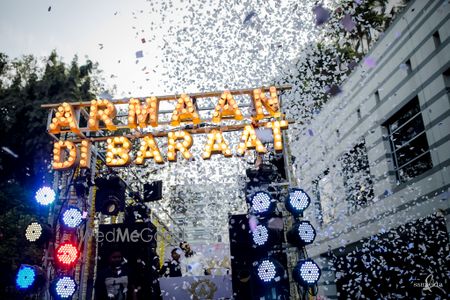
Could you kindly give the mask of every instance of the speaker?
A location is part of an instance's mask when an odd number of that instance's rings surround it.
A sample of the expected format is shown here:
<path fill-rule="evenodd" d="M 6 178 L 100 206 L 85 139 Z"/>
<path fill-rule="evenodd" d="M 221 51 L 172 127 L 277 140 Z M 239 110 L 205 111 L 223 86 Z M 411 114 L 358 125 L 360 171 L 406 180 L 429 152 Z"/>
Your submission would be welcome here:
<path fill-rule="evenodd" d="M 232 275 L 233 297 L 237 300 L 256 300 L 289 299 L 289 281 L 287 277 L 287 258 L 282 246 L 284 239 L 284 234 L 282 229 L 272 230 L 276 233 L 270 246 L 264 249 L 257 249 L 252 238 L 248 215 L 244 214 L 238 215 L 229 215 L 229 234 Z M 285 271 L 285 276 L 280 276 L 278 283 L 274 285 L 270 285 L 262 284 L 260 279 L 258 279 L 255 270 L 256 263 L 264 258 L 275 259 L 282 267 Z M 273 228 L 277 227 L 274 220 L 279 219 L 278 215 L 274 214 L 267 217 L 267 222 L 263 223 L 260 219 L 261 223 Z"/>
<path fill-rule="evenodd" d="M 160 200 L 162 197 L 162 182 L 163 181 L 160 180 L 149 183 L 145 183 L 144 186 L 144 202 L 150 202 Z"/>
<path fill-rule="evenodd" d="M 97 187 L 96 198 L 95 203 L 96 211 L 106 215 L 117 215 L 119 211 L 124 211 L 125 203 L 125 198 L 126 184 L 119 176 L 113 176 L 109 178 L 100 178 L 95 179 L 95 184 Z"/>
<path fill-rule="evenodd" d="M 231 262 L 232 276 L 233 298 L 237 300 L 244 300 L 253 299 L 252 294 L 252 254 L 252 247 L 249 233 L 250 231 L 248 218 L 246 214 L 239 215 L 229 215 L 229 234 L 230 246 Z"/>
<path fill-rule="evenodd" d="M 103 224 L 99 225 L 99 232 L 97 236 L 98 246 L 98 250 L 96 276 L 96 286 L 95 293 L 96 299 L 108 299 L 106 287 L 105 283 L 106 277 L 111 277 L 110 255 L 114 252 L 119 252 L 124 272 L 121 274 L 128 277 L 128 287 L 132 286 L 137 290 L 136 297 L 138 300 L 145 299 L 161 299 L 158 279 L 159 265 L 159 259 L 155 251 L 157 247 L 157 242 L 156 238 L 157 230 L 156 226 L 150 222 L 140 222 L 136 223 L 128 224 L 123 223 L 117 224 Z"/>

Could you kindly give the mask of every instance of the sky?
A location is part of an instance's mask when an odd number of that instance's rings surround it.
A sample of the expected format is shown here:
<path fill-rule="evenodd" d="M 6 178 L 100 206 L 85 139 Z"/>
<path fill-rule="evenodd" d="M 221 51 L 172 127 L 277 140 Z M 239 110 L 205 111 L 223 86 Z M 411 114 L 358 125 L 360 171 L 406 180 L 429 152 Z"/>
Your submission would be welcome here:
<path fill-rule="evenodd" d="M 202 1 L 186 0 L 134 0 L 124 1 L 114 0 L 76 1 L 60 0 L 56 1 L 28 0 L 0 0 L 0 51 L 13 58 L 28 54 L 40 57 L 48 56 L 54 48 L 67 64 L 78 54 L 80 64 L 88 57 L 104 71 L 105 86 L 118 86 L 113 98 L 214 91 L 228 89 L 253 88 L 273 83 L 275 77 L 297 57 L 306 43 L 315 39 L 318 31 L 313 22 L 313 1 L 286 0 L 282 1 L 236 0 L 206 0 Z M 221 178 L 208 177 L 209 182 L 222 182 L 225 176 L 236 176 L 237 170 L 242 170 L 229 163 L 229 168 L 220 167 Z M 203 164 L 198 174 L 215 174 L 217 162 L 213 159 L 211 164 Z M 230 197 L 225 189 L 217 195 L 218 199 Z M 223 204 L 222 212 L 231 211 L 224 201 L 216 201 Z M 192 172 L 192 167 L 187 167 L 181 174 Z M 181 178 L 199 179 L 189 175 Z M 227 230 L 226 220 L 223 224 Z"/>
<path fill-rule="evenodd" d="M 314 25 L 313 6 L 315 1 L 305 0 L 262 1 L 258 0 L 205 0 L 201 1 L 187 0 L 132 0 L 124 1 L 114 0 L 76 1 L 60 0 L 56 1 L 42 0 L 0 0 L 0 51 L 13 58 L 28 54 L 40 57 L 48 56 L 53 49 L 68 63 L 78 54 L 80 63 L 84 63 L 86 55 L 104 71 L 105 86 L 117 86 L 113 98 L 174 94 L 248 88 L 271 85 L 282 69 L 288 68 L 301 52 L 305 44 L 315 40 L 320 30 Z M 229 170 L 235 175 L 236 170 Z"/>
<path fill-rule="evenodd" d="M 78 1 L 0 0 L 0 50 L 12 58 L 27 54 L 33 54 L 39 57 L 48 56 L 53 49 L 69 63 L 76 53 L 82 63 L 86 55 L 92 60 L 99 63 L 99 68 L 103 70 L 107 86 L 117 85 L 115 97 L 132 96 L 143 96 L 217 90 L 228 88 L 246 88 L 271 83 L 276 74 L 298 55 L 303 45 L 317 35 L 312 22 L 312 0 L 301 4 L 297 1 L 223 1 L 216 0 L 196 1 L 180 0 L 172 1 L 154 0 L 150 1 L 140 0 L 121 1 L 115 0 Z M 138 57 L 137 51 L 142 51 L 142 57 Z"/>
<path fill-rule="evenodd" d="M 106 1 L 102 0 L 98 1 L 32 1 L 20 0 L 16 1 L 1 0 L 0 7 L 0 50 L 12 57 L 16 57 L 26 54 L 33 54 L 37 56 L 48 56 L 53 48 L 66 61 L 70 61 L 76 53 L 83 62 L 86 54 L 92 61 L 99 62 L 100 69 L 104 70 L 110 85 L 115 84 L 115 76 L 121 75 L 122 82 L 117 86 L 121 92 L 134 91 L 133 81 L 139 76 L 129 76 L 137 71 L 135 55 L 136 51 L 144 50 L 149 53 L 156 53 L 158 42 L 145 45 L 135 35 L 133 14 L 144 9 L 145 1 L 120 1 L 114 0 Z M 157 76 L 151 76 L 151 82 L 147 83 L 151 88 L 157 87 Z M 146 39 L 145 34 L 141 36 Z"/>

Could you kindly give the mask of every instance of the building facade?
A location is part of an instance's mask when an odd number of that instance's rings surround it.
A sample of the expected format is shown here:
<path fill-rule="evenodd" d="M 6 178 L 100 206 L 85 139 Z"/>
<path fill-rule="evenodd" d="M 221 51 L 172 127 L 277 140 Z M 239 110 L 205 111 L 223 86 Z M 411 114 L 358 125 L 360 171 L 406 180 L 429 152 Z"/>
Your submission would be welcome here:
<path fill-rule="evenodd" d="M 450 228 L 450 100 L 449 96 L 450 80 L 450 22 L 449 18 L 450 6 L 446 1 L 411 1 L 366 56 L 377 64 L 365 64 L 364 59 L 341 87 L 343 92 L 330 100 L 306 129 L 311 134 L 306 134 L 291 146 L 292 154 L 297 157 L 295 166 L 298 185 L 306 190 L 313 199 L 313 209 L 305 210 L 305 218 L 313 222 L 318 234 L 316 240 L 308 249 L 309 255 L 323 266 L 318 295 L 332 299 L 343 298 L 390 298 L 427 296 L 422 285 L 430 274 L 438 285 L 429 292 L 444 298 L 449 293 L 445 286 L 449 286 L 448 243 Z"/>

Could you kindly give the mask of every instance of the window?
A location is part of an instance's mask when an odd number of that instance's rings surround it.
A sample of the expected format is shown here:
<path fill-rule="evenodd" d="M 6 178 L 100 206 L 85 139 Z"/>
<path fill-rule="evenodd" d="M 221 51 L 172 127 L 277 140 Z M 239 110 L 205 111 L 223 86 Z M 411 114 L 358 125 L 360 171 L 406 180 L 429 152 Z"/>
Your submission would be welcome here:
<path fill-rule="evenodd" d="M 433 39 L 435 46 L 435 48 L 437 48 L 441 45 L 441 41 L 439 33 L 439 31 L 436 31 L 433 35 Z"/>
<path fill-rule="evenodd" d="M 327 224 L 334 218 L 335 214 L 335 202 L 336 200 L 334 196 L 333 191 L 332 181 L 329 175 L 329 171 L 328 169 L 315 181 L 316 187 L 316 194 L 318 202 L 320 209 L 320 214 L 319 219 L 322 224 Z"/>
<path fill-rule="evenodd" d="M 417 176 L 432 168 L 432 162 L 420 108 L 419 99 L 415 97 L 386 122 L 386 126 L 388 130 L 391 149 L 394 161 L 394 165 L 397 178 L 400 182 L 405 182 L 412 178 Z"/>
<path fill-rule="evenodd" d="M 352 149 L 341 157 L 342 173 L 344 184 L 344 188 L 349 212 L 353 212 L 362 207 L 365 207 L 374 197 L 372 176 L 371 178 L 367 152 L 364 140 L 362 140 L 355 145 Z"/>
<path fill-rule="evenodd" d="M 318 219 L 320 223 L 325 225 L 336 219 L 337 215 L 340 210 L 339 199 L 342 199 L 342 188 L 337 184 L 339 181 L 338 177 L 339 175 L 334 168 L 326 169 L 321 176 L 320 176 L 313 182 L 314 188 L 315 186 L 314 192 L 317 198 L 317 202 L 316 207 L 319 213 L 318 215 Z"/>
<path fill-rule="evenodd" d="M 445 73 L 443 73 L 446 89 L 447 87 L 447 92 L 449 92 L 450 84 L 450 68 L 443 72 Z"/>
<path fill-rule="evenodd" d="M 379 103 L 380 101 L 380 97 L 378 89 L 374 94 L 375 96 L 376 103 Z"/>
<path fill-rule="evenodd" d="M 410 74 L 412 70 L 411 60 L 409 59 L 405 62 L 406 68 L 406 70 L 407 74 Z"/>

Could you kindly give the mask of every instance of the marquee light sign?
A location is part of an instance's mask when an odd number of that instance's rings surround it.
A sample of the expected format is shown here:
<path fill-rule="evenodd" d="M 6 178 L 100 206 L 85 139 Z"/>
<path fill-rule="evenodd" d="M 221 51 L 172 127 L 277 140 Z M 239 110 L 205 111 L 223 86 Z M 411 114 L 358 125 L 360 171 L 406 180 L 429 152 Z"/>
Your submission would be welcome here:
<path fill-rule="evenodd" d="M 106 141 L 106 165 L 113 167 L 121 167 L 131 164 L 142 165 L 151 158 L 156 163 L 161 164 L 165 161 L 155 139 L 167 136 L 167 146 L 166 159 L 170 162 L 176 161 L 178 151 L 184 159 L 190 159 L 194 156 L 190 151 L 193 141 L 192 134 L 203 133 L 207 134 L 207 139 L 202 156 L 203 159 L 209 159 L 214 153 L 231 158 L 232 152 L 222 133 L 226 131 L 243 131 L 235 154 L 242 155 L 249 149 L 254 149 L 259 153 L 265 153 L 267 149 L 257 135 L 255 128 L 265 128 L 272 131 L 274 151 L 282 151 L 283 147 L 282 138 L 282 130 L 287 129 L 289 122 L 284 119 L 280 111 L 277 88 L 272 86 L 268 89 L 261 89 L 226 91 L 219 93 L 209 93 L 189 95 L 183 94 L 177 99 L 173 96 L 149 97 L 143 101 L 135 98 L 114 101 L 103 99 L 98 99 L 87 102 L 81 102 L 43 105 L 44 108 L 52 108 L 49 115 L 48 132 L 53 136 L 60 135 L 59 140 L 54 143 L 53 152 L 53 170 L 63 170 L 79 166 L 83 168 L 89 168 L 92 143 L 97 141 Z M 218 96 L 218 102 L 212 111 L 212 118 L 208 120 L 202 120 L 194 100 L 194 99 Z M 169 122 L 159 122 L 159 102 L 177 100 Z M 233 95 L 247 94 L 251 96 L 251 102 L 252 112 L 250 116 L 244 116 Z M 120 129 L 136 129 L 137 133 L 131 135 L 86 137 L 84 132 L 95 132 L 101 130 L 114 132 Z M 118 125 L 114 122 L 116 117 L 118 104 L 128 105 L 127 115 L 127 125 Z M 161 126 L 160 125 L 178 126 L 191 125 L 181 129 L 176 128 L 150 133 L 142 133 L 142 129 Z M 138 139 L 140 144 L 139 150 L 132 154 L 132 139 Z M 72 140 L 64 139 L 62 133 L 74 133 L 77 138 Z M 224 124 L 223 119 L 231 119 L 243 122 L 239 124 Z M 85 127 L 80 127 L 80 116 L 84 116 L 87 123 Z M 205 122 L 212 122 L 214 126 L 200 126 Z M 278 87 L 278 90 L 289 89 L 290 87 Z"/>

